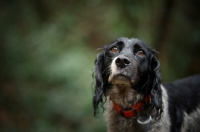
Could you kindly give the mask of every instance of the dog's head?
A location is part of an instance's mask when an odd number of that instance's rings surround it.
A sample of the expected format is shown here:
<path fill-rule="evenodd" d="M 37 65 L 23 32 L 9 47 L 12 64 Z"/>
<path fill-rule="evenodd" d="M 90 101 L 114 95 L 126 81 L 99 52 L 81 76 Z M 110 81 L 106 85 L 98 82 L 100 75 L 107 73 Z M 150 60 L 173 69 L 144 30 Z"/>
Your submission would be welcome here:
<path fill-rule="evenodd" d="M 156 56 L 156 51 L 150 48 L 150 47 L 140 40 L 132 38 L 133 39 L 124 38 L 120 38 L 103 48 L 105 49 L 97 56 L 95 62 L 95 69 L 94 73 L 95 85 L 95 91 L 93 99 L 94 115 L 98 115 L 99 113 L 98 109 L 98 105 L 103 103 L 105 100 L 104 96 L 106 96 L 106 90 L 112 87 L 112 85 L 122 85 L 127 86 L 132 88 L 139 93 L 145 96 L 151 93 L 152 101 L 152 105 L 154 105 L 157 110 L 161 109 L 162 105 L 161 92 L 160 84 L 161 80 L 160 73 L 160 64 Z"/>

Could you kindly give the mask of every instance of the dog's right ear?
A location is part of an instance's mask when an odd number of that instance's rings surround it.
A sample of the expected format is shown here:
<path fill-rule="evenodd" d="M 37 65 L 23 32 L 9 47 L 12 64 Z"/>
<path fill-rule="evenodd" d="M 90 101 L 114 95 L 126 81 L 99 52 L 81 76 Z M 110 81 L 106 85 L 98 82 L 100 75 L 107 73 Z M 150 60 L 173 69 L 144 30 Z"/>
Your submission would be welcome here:
<path fill-rule="evenodd" d="M 104 63 L 105 51 L 102 51 L 102 52 L 98 54 L 94 64 L 95 66 L 95 70 L 93 74 L 94 81 L 95 85 L 95 89 L 93 99 L 94 115 L 97 116 L 98 116 L 99 112 L 99 107 L 98 109 L 99 104 L 103 103 L 104 102 L 103 99 L 103 95 L 105 95 L 105 85 L 106 81 L 105 83 L 105 78 L 103 78 L 104 74 L 103 76 L 104 68 Z"/>

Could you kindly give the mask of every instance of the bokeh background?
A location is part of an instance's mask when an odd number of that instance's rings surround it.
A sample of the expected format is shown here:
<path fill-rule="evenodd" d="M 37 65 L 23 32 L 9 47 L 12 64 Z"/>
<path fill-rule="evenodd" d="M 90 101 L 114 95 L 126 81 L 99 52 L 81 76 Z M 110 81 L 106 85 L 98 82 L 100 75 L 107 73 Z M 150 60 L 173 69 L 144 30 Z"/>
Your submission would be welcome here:
<path fill-rule="evenodd" d="M 200 73 L 200 0 L 194 0 L 117 0 L 82 0 L 80 1 L 69 0 L 0 0 L 0 132 L 102 132 L 106 130 L 106 126 L 102 116 L 98 118 L 93 117 L 92 98 L 93 89 L 92 82 L 93 63 L 97 54 L 102 50 L 96 50 L 107 44 L 119 37 L 125 36 L 130 38 L 135 37 L 141 39 L 161 53 L 158 54 L 161 64 L 161 69 L 163 81 L 170 81 L 193 74 Z"/>

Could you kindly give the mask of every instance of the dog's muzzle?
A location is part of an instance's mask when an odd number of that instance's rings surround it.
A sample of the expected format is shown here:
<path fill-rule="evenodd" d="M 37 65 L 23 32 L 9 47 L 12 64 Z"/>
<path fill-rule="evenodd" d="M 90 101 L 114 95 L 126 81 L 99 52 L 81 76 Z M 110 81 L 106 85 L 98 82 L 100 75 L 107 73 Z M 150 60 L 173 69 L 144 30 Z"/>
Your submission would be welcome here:
<path fill-rule="evenodd" d="M 113 60 L 111 64 L 111 72 L 109 78 L 109 82 L 110 82 L 115 85 L 132 85 L 130 84 L 135 82 L 135 81 L 133 76 L 134 72 L 132 60 L 131 60 L 127 57 L 123 55 L 121 55 L 117 57 L 113 59 Z M 136 70 L 135 71 L 136 73 Z"/>

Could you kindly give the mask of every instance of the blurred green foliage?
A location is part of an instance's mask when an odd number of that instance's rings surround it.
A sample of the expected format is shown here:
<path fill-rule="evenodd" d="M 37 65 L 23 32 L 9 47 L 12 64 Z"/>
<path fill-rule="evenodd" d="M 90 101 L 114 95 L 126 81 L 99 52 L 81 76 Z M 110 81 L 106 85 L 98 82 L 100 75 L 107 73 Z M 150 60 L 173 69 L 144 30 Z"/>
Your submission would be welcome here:
<path fill-rule="evenodd" d="M 161 63 L 162 76 L 164 81 L 171 81 L 175 79 L 200 72 L 200 2 L 196 0 L 185 0 L 181 1 L 167 0 L 140 1 L 132 0 L 123 1 L 119 0 L 115 1 L 111 0 L 93 0 L 95 1 L 84 0 L 80 1 L 66 0 L 49 1 L 45 0 L 0 0 L 0 61 L 0 131 L 4 132 L 99 132 L 106 131 L 106 126 L 101 116 L 99 119 L 93 117 L 92 100 L 92 92 L 93 94 L 92 81 L 93 65 L 96 55 L 101 50 L 95 50 L 122 36 L 131 37 L 136 37 L 146 42 L 152 47 L 160 52 L 159 56 Z"/>

